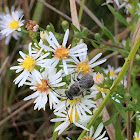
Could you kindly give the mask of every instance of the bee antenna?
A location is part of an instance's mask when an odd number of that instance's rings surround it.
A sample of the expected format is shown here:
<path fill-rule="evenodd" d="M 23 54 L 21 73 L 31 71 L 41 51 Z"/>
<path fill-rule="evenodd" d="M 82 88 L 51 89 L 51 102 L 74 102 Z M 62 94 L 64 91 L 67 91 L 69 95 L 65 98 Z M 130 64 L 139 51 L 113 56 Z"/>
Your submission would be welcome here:
<path fill-rule="evenodd" d="M 67 97 L 65 96 L 60 95 L 60 93 L 56 92 L 53 88 L 48 85 L 49 88 L 57 94 L 62 97 Z"/>

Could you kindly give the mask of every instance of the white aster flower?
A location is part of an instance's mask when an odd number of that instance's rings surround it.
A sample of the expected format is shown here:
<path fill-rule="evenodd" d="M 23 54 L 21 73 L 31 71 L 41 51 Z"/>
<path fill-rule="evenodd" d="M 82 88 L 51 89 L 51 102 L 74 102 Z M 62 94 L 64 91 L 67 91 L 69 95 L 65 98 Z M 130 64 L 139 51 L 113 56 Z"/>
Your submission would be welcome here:
<path fill-rule="evenodd" d="M 55 115 L 59 117 L 57 118 L 52 119 L 49 121 L 54 122 L 62 122 L 55 130 L 55 131 L 59 131 L 58 134 L 59 135 L 71 124 L 73 123 L 74 124 L 78 127 L 79 127 L 88 131 L 89 130 L 85 127 L 85 123 L 86 125 L 90 119 L 88 119 L 92 117 L 91 116 L 85 115 L 86 116 L 81 116 L 81 120 L 80 120 L 77 112 L 75 112 L 75 111 L 72 107 L 71 110 L 68 111 L 68 113 L 72 112 L 71 113 L 69 116 L 66 111 L 64 112 L 54 112 Z M 84 123 L 81 121 L 84 120 Z"/>
<path fill-rule="evenodd" d="M 137 132 L 134 132 L 134 136 L 133 137 L 134 139 L 132 140 L 139 140 L 140 138 L 140 130 L 137 134 Z"/>
<path fill-rule="evenodd" d="M 104 86 L 105 87 L 101 87 L 96 84 L 95 84 L 89 89 L 92 91 L 91 94 L 94 94 L 92 93 L 96 91 L 97 93 L 101 92 L 103 98 L 105 98 L 105 97 L 109 90 Z"/>
<path fill-rule="evenodd" d="M 69 34 L 69 30 L 67 29 L 64 36 L 62 45 L 59 44 L 52 32 L 49 32 L 49 36 L 47 35 L 46 34 L 46 39 L 48 42 L 50 46 L 50 47 L 42 45 L 44 46 L 42 47 L 49 51 L 52 51 L 54 55 L 54 57 L 50 60 L 52 61 L 52 65 L 55 67 L 61 59 L 62 63 L 64 70 L 64 71 L 67 76 L 68 72 L 67 63 L 65 62 L 71 62 L 73 58 L 79 56 L 88 54 L 87 53 L 87 45 L 84 43 L 74 46 L 76 47 L 70 48 L 70 44 L 68 47 L 66 46 L 68 39 Z M 41 47 L 41 44 L 40 45 Z"/>
<path fill-rule="evenodd" d="M 9 35 L 10 35 L 16 39 L 18 39 L 19 35 L 17 32 L 14 31 L 20 31 L 21 29 L 20 27 L 24 25 L 24 23 L 23 25 L 24 20 L 21 20 L 23 16 L 23 12 L 22 10 L 18 10 L 14 11 L 14 8 L 11 9 L 11 13 L 10 14 L 8 7 L 7 9 L 7 13 L 5 14 L 1 14 L 0 19 L 0 27 L 1 33 L 0 31 L 1 36 L 1 40 L 4 36 L 5 37 L 9 36 L 8 40 L 7 38 L 8 41 L 6 43 L 8 42 L 10 37 Z"/>
<path fill-rule="evenodd" d="M 93 79 L 96 85 L 97 84 L 103 84 L 104 80 L 104 75 L 99 73 L 98 71 L 98 73 L 94 73 L 93 75 Z"/>
<path fill-rule="evenodd" d="M 39 111 L 42 107 L 45 111 L 45 106 L 48 101 L 48 97 L 49 97 L 49 101 L 50 109 L 52 109 L 52 107 L 56 105 L 59 101 L 56 95 L 55 88 L 61 87 L 61 86 L 65 85 L 65 82 L 60 82 L 62 81 L 62 77 L 61 76 L 62 72 L 60 69 L 60 71 L 56 73 L 56 69 L 52 67 L 48 68 L 46 68 L 44 72 L 41 73 L 42 79 L 41 78 L 41 83 L 38 83 L 34 77 L 30 78 L 29 79 L 30 82 L 27 82 L 24 84 L 32 86 L 29 88 L 35 91 L 34 93 L 30 95 L 25 98 L 24 99 L 24 100 L 28 100 L 36 98 L 37 99 L 33 102 L 35 103 L 34 109 L 38 109 Z"/>
<path fill-rule="evenodd" d="M 105 62 L 106 60 L 107 59 L 100 60 L 96 62 L 95 61 L 99 58 L 101 57 L 102 53 L 100 53 L 98 54 L 89 61 L 86 54 L 81 56 L 80 55 L 78 60 L 76 57 L 73 57 L 74 60 L 72 61 L 76 64 L 75 65 L 71 64 L 72 65 L 66 65 L 70 68 L 68 68 L 70 74 L 71 73 L 76 72 L 74 71 L 81 72 L 83 74 L 87 74 L 93 71 L 95 69 L 93 69 L 94 67 L 99 65 Z"/>
<path fill-rule="evenodd" d="M 119 67 L 116 69 L 110 65 L 108 65 L 108 69 L 104 69 L 103 67 L 103 71 L 107 74 L 109 73 L 110 75 L 110 79 L 114 79 L 113 80 L 118 76 L 116 75 L 120 72 L 122 68 L 120 67 Z"/>
<path fill-rule="evenodd" d="M 19 58 L 17 61 L 19 62 L 19 66 L 14 66 L 9 69 L 14 70 L 16 70 L 16 73 L 18 73 L 22 71 L 23 71 L 14 81 L 16 85 L 17 83 L 19 87 L 23 85 L 27 79 L 28 77 L 32 75 L 40 84 L 41 82 L 40 78 L 41 79 L 42 78 L 40 73 L 36 68 L 36 66 L 46 67 L 48 63 L 48 67 L 49 65 L 49 59 L 45 59 L 49 54 L 50 53 L 43 54 L 45 55 L 40 56 L 40 52 L 41 53 L 43 48 L 37 53 L 33 53 L 31 46 L 32 44 L 31 42 L 29 45 L 29 54 L 27 55 L 25 54 L 21 51 L 19 51 L 19 55 L 20 54 L 22 58 Z"/>
<path fill-rule="evenodd" d="M 55 110 L 53 111 L 56 112 L 63 112 L 67 110 L 68 108 L 69 110 L 69 117 L 71 113 L 72 110 L 74 113 L 74 110 L 76 114 L 76 111 L 80 119 L 81 117 L 82 116 L 87 114 L 87 113 L 91 115 L 92 115 L 92 111 L 89 109 L 93 108 L 97 108 L 96 105 L 96 101 L 93 101 L 92 97 L 93 99 L 96 96 L 97 92 L 98 91 L 93 91 L 95 92 L 91 92 L 93 93 L 89 95 L 84 95 L 84 98 L 82 95 L 74 98 L 73 100 L 67 99 L 66 99 L 62 101 L 58 104 L 57 105 Z M 74 121 L 74 118 L 73 119 Z"/>
<path fill-rule="evenodd" d="M 108 140 L 108 137 L 104 137 L 106 133 L 106 131 L 104 131 L 101 135 L 101 133 L 103 129 L 103 123 L 100 123 L 97 128 L 95 132 L 94 133 L 94 128 L 92 125 L 89 132 L 87 132 L 86 136 L 85 136 L 80 140 Z"/>

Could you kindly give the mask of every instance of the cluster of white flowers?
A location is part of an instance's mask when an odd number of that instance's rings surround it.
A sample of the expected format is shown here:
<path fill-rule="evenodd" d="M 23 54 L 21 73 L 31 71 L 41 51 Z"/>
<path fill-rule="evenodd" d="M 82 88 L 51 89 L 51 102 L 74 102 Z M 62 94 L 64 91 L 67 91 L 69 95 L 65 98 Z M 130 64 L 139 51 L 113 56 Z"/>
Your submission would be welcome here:
<path fill-rule="evenodd" d="M 87 135 L 80 140 L 92 139 L 97 140 L 107 140 L 109 137 L 105 137 L 106 131 L 102 132 L 104 126 L 102 122 L 98 125 L 95 132 L 93 125 L 89 130 L 86 126 L 92 117 L 96 109 L 97 111 L 96 101 L 97 93 L 102 98 L 104 98 L 110 89 L 105 83 L 106 78 L 112 82 L 117 78 L 117 74 L 121 71 L 121 66 L 116 69 L 109 64 L 107 69 L 102 68 L 104 73 L 95 72 L 94 69 L 97 66 L 102 64 L 106 62 L 106 59 L 97 60 L 102 56 L 102 52 L 98 54 L 91 59 L 90 60 L 87 54 L 88 48 L 85 43 L 79 43 L 72 47 L 68 40 L 69 36 L 69 29 L 67 29 L 64 35 L 63 40 L 61 45 L 53 32 L 45 30 L 46 31 L 40 31 L 40 40 L 33 41 L 28 44 L 28 55 L 21 51 L 19 51 L 21 58 L 17 59 L 18 63 L 18 66 L 13 66 L 9 69 L 17 71 L 15 72 L 20 74 L 15 78 L 14 82 L 20 87 L 24 85 L 29 86 L 32 91 L 32 93 L 23 99 L 26 101 L 34 98 L 34 110 L 38 109 L 39 110 L 41 109 L 46 110 L 46 104 L 48 103 L 50 108 L 54 113 L 56 117 L 49 120 L 52 122 L 61 122 L 59 126 L 56 127 L 55 131 L 58 131 L 58 135 L 62 134 L 69 126 L 70 124 L 74 124 L 75 126 L 79 127 L 88 131 Z M 12 36 L 17 41 L 22 34 L 21 31 L 25 29 L 21 28 L 24 24 L 23 15 L 23 10 L 16 10 L 12 6 L 11 13 L 7 7 L 6 10 L 6 14 L 0 13 L 0 40 L 6 37 L 5 41 L 5 45 L 9 43 Z M 115 3 L 119 9 L 125 6 L 125 11 L 127 15 L 132 7 L 128 0 L 105 0 L 107 1 L 101 5 L 106 5 L 110 3 Z M 26 32 L 39 32 L 39 25 L 34 21 L 30 20 L 30 23 L 25 26 L 28 31 Z M 87 75 L 91 77 L 93 82 L 90 88 L 83 88 L 87 83 L 85 82 L 87 79 L 81 84 L 85 85 L 83 87 L 79 84 L 81 79 Z M 111 99 L 120 104 L 120 99 L 124 98 L 118 93 L 114 95 L 111 95 Z M 140 135 L 140 131 L 138 135 L 135 131 L 134 136 L 134 140 L 139 139 Z M 127 86 L 126 77 L 120 82 L 126 87 Z M 72 95 L 72 90 L 77 90 L 76 96 Z M 139 111 L 137 111 L 137 117 L 140 118 Z M 138 2 L 137 6 L 140 8 L 140 4 Z M 136 14 L 140 15 L 139 11 L 136 12 Z"/>
<path fill-rule="evenodd" d="M 87 54 L 88 46 L 84 43 L 80 43 L 73 47 L 70 45 L 68 45 L 69 29 L 66 30 L 61 46 L 58 42 L 56 38 L 52 32 L 42 32 L 41 34 L 39 43 L 29 43 L 28 48 L 28 55 L 21 51 L 19 51 L 21 58 L 17 59 L 18 63 L 18 66 L 13 66 L 9 69 L 16 70 L 16 73 L 20 73 L 14 81 L 19 87 L 24 85 L 28 85 L 32 91 L 34 92 L 23 99 L 26 100 L 34 99 L 35 107 L 34 105 L 34 110 L 46 109 L 46 104 L 49 102 L 50 109 L 54 109 L 54 114 L 58 117 L 51 119 L 51 122 L 63 122 L 54 130 L 58 132 L 59 135 L 72 123 L 81 128 L 89 131 L 86 127 L 86 125 L 92 117 L 94 111 L 92 111 L 97 109 L 95 97 L 99 91 L 94 91 L 90 92 L 83 89 L 83 93 L 80 93 L 80 95 L 71 99 L 67 96 L 66 91 L 70 89 L 72 85 L 78 82 L 77 78 L 81 78 L 85 75 L 90 75 L 95 84 L 101 84 L 104 80 L 104 76 L 99 73 L 93 73 L 94 67 L 104 63 L 107 59 L 97 60 L 101 57 L 102 53 L 97 54 L 97 55 L 89 61 Z M 0 25 L 1 33 L 2 38 L 6 37 L 6 44 L 8 44 L 12 36 L 16 39 L 22 34 L 20 32 L 23 25 L 24 20 L 21 20 L 23 16 L 23 10 L 14 10 L 14 8 L 11 9 L 11 14 L 7 7 L 7 14 L 1 14 L 0 19 Z M 91 126 L 90 131 L 90 136 L 94 137 L 92 138 L 103 139 L 105 132 L 100 136 L 99 135 L 103 128 L 102 122 L 98 127 L 94 135 L 93 134 L 93 129 Z M 32 21 L 31 20 L 27 27 L 30 31 L 36 22 Z M 79 77 L 74 79 L 74 76 Z M 70 78 L 72 80 L 66 80 Z M 66 84 L 69 82 L 71 84 Z"/>
<path fill-rule="evenodd" d="M 24 100 L 36 99 L 34 101 L 35 104 L 34 109 L 39 109 L 37 110 L 43 109 L 45 110 L 46 103 L 49 101 L 50 109 L 54 109 L 54 114 L 59 117 L 50 120 L 53 122 L 61 121 L 62 123 L 54 130 L 60 132 L 57 134 L 60 134 L 72 123 L 81 128 L 87 130 L 86 125 L 90 119 L 93 114 L 93 109 L 97 108 L 96 105 L 96 101 L 93 100 L 96 95 L 99 91 L 94 91 L 90 94 L 86 94 L 86 90 L 84 93 L 84 96 L 80 95 L 72 100 L 66 96 L 65 91 L 70 88 L 71 85 L 75 83 L 72 77 L 78 73 L 79 77 L 81 77 L 86 74 L 92 74 L 94 70 L 94 67 L 103 63 L 107 60 L 106 59 L 95 62 L 100 56 L 101 58 L 102 53 L 97 54 L 94 58 L 89 61 L 88 59 L 87 52 L 88 49 L 86 44 L 84 43 L 79 44 L 71 48 L 71 45 L 67 45 L 69 33 L 69 29 L 67 29 L 64 36 L 63 40 L 62 45 L 60 45 L 52 32 L 48 32 L 45 39 L 49 44 L 45 44 L 41 38 L 39 43 L 29 43 L 28 47 L 29 49 L 28 54 L 25 54 L 21 51 L 18 53 L 23 57 L 18 59 L 19 64 L 18 66 L 14 66 L 9 69 L 16 70 L 16 73 L 22 72 L 14 81 L 19 87 L 25 85 L 29 85 L 31 90 L 33 90 L 33 93 L 25 98 Z M 71 81 L 67 89 L 66 81 L 62 79 L 67 76 L 67 77 L 71 77 Z"/>

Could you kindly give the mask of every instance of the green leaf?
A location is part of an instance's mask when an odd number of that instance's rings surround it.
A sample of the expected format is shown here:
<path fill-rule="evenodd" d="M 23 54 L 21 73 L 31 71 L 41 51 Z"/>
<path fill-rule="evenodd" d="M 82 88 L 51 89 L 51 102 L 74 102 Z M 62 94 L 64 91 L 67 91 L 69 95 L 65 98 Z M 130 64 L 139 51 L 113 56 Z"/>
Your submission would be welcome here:
<path fill-rule="evenodd" d="M 74 26 L 71 22 L 71 25 L 74 31 L 79 32 L 81 32 Z"/>
<path fill-rule="evenodd" d="M 106 27 L 104 27 L 103 30 L 105 34 L 112 42 L 112 43 L 116 45 L 116 42 L 112 34 L 110 34 L 112 33 L 108 31 Z"/>
<path fill-rule="evenodd" d="M 128 56 L 129 52 L 129 51 L 118 48 L 105 48 L 108 50 L 113 51 L 117 51 L 121 53 L 125 56 Z"/>
<path fill-rule="evenodd" d="M 96 48 L 100 49 L 100 47 L 93 41 L 91 41 L 91 44 Z"/>
<path fill-rule="evenodd" d="M 130 51 L 130 41 L 129 37 L 126 41 L 126 43 L 125 50 Z"/>
<path fill-rule="evenodd" d="M 126 113 L 125 108 L 122 103 L 116 103 L 115 101 L 111 101 L 113 102 L 115 107 L 118 113 L 119 111 L 120 115 L 124 118 L 124 123 L 126 123 Z"/>
<path fill-rule="evenodd" d="M 126 20 L 120 13 L 116 12 L 112 6 L 108 5 L 107 5 L 109 9 L 116 18 L 122 23 L 127 26 L 129 26 L 128 22 Z"/>
<path fill-rule="evenodd" d="M 122 137 L 121 129 L 119 121 L 119 116 L 117 116 L 116 119 L 115 126 L 114 124 L 115 128 L 115 134 L 116 140 L 124 140 L 123 135 Z"/>
<path fill-rule="evenodd" d="M 116 117 L 119 113 L 118 112 L 116 113 L 112 116 L 111 117 L 110 119 L 105 122 L 104 121 L 104 126 L 106 126 L 112 123 Z"/>
<path fill-rule="evenodd" d="M 42 17 L 43 16 L 41 16 L 43 11 L 43 7 L 44 5 L 40 2 L 38 1 L 36 5 L 32 19 L 32 20 L 37 22 L 38 23 L 39 23 Z M 46 0 L 42 0 L 44 1 Z"/>

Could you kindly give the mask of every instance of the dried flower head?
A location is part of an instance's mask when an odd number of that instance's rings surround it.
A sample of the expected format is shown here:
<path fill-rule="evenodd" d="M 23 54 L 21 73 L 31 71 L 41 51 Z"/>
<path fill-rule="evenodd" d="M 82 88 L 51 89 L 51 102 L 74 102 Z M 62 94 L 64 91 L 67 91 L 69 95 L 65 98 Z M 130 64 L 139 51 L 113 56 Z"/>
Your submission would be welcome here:
<path fill-rule="evenodd" d="M 25 27 L 28 29 L 26 30 L 30 30 L 36 32 L 38 30 L 39 26 L 36 21 L 30 20 L 29 19 L 29 23 L 27 23 Z"/>

